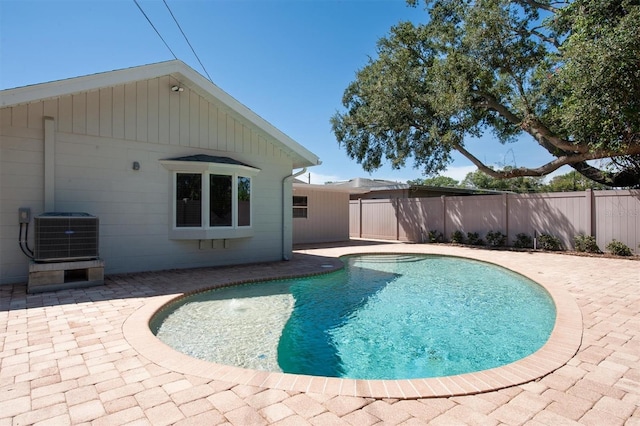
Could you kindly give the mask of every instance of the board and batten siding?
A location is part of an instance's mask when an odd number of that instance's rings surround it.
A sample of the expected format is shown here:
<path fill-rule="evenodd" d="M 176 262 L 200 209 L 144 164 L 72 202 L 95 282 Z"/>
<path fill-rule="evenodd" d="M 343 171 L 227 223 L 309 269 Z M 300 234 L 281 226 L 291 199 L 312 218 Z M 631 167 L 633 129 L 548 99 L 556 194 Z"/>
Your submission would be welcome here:
<path fill-rule="evenodd" d="M 179 82 L 166 76 L 0 109 L 0 284 L 27 281 L 28 258 L 20 251 L 17 240 L 19 226 L 17 212 L 20 207 L 29 207 L 33 217 L 45 211 L 44 140 L 44 117 L 54 119 L 55 211 L 82 211 L 98 216 L 100 220 L 100 255 L 105 261 L 105 273 L 115 273 L 280 260 L 283 252 L 283 212 L 290 200 L 283 201 L 283 179 L 291 174 L 292 159 L 265 134 L 222 105 L 211 103 L 194 91 L 172 92 L 170 86 Z M 261 170 L 252 183 L 254 237 L 222 241 L 172 240 L 168 239 L 171 174 L 160 164 L 159 160 L 203 153 L 231 157 Z M 291 218 L 285 214 L 285 227 L 291 228 Z M 140 170 L 132 170 L 133 161 L 139 162 Z M 33 248 L 33 239 L 30 231 L 29 242 Z"/>
<path fill-rule="evenodd" d="M 345 241 L 349 240 L 349 193 L 308 188 L 296 186 L 293 192 L 293 196 L 307 196 L 307 218 L 293 218 L 293 244 L 301 244 Z"/>
<path fill-rule="evenodd" d="M 258 133 L 244 125 L 236 115 L 223 106 L 211 103 L 194 91 L 187 89 L 183 92 L 174 92 L 169 88 L 179 82 L 169 76 L 152 79 L 20 105 L 1 109 L 1 127 L 43 129 L 43 117 L 53 117 L 56 121 L 56 132 L 85 135 L 206 149 L 255 155 L 274 155 L 279 149 Z"/>

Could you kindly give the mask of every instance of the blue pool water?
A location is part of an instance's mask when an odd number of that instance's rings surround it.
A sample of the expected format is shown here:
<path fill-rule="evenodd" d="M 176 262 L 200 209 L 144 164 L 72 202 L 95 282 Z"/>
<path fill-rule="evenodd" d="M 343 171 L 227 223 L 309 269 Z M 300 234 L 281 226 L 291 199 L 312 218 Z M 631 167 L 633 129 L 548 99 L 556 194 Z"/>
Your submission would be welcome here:
<path fill-rule="evenodd" d="M 518 360 L 536 351 L 548 340 L 555 322 L 555 309 L 552 299 L 542 287 L 519 275 L 494 265 L 455 257 L 412 255 L 362 255 L 343 258 L 346 269 L 324 275 L 299 279 L 271 281 L 207 291 L 183 299 L 154 318 L 150 326 L 158 338 L 179 351 L 201 359 L 248 368 L 302 374 L 365 379 L 396 379 L 438 377 L 488 369 Z"/>

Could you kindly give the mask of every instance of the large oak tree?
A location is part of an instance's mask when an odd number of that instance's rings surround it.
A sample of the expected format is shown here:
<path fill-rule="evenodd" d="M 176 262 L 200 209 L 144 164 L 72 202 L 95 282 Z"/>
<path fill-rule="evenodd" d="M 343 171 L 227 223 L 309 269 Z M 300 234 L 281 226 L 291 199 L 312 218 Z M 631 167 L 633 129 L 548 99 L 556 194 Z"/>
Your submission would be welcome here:
<path fill-rule="evenodd" d="M 450 162 L 453 150 L 460 152 L 485 173 L 496 178 L 546 175 L 566 164 L 590 179 L 609 186 L 640 186 L 640 17 L 640 2 L 636 0 L 586 0 L 564 1 L 538 0 L 424 0 L 427 23 L 419 25 L 404 21 L 393 27 L 388 36 L 379 40 L 376 58 L 371 58 L 345 91 L 343 98 L 344 111 L 338 112 L 331 119 L 334 134 L 347 153 L 369 171 L 376 170 L 386 158 L 394 168 L 402 167 L 410 156 L 428 176 L 444 170 Z M 554 160 L 536 167 L 495 170 L 467 149 L 465 139 L 480 136 L 491 131 L 500 142 L 508 143 L 525 134 L 551 154 Z M 420 0 L 409 0 L 410 6 L 421 6 Z"/>

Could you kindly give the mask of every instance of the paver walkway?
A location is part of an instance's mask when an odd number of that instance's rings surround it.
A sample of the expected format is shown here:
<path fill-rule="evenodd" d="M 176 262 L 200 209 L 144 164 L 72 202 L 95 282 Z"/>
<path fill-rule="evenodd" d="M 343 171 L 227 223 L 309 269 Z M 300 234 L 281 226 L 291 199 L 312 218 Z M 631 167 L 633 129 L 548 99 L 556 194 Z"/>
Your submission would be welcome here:
<path fill-rule="evenodd" d="M 25 285 L 0 286 L 0 425 L 127 424 L 335 425 L 412 424 L 454 425 L 459 424 L 545 424 L 640 425 L 640 261 L 582 257 L 558 254 L 494 251 L 438 245 L 385 244 L 357 245 L 298 250 L 292 261 L 258 265 L 108 276 L 104 286 L 28 295 Z M 179 373 L 155 363 L 140 354 L 126 339 L 122 330 L 126 320 L 153 298 L 257 277 L 275 277 L 320 272 L 338 264 L 336 256 L 346 253 L 382 251 L 435 253 L 464 256 L 494 262 L 563 288 L 574 298 L 581 310 L 584 326 L 581 347 L 565 366 L 534 382 L 471 396 L 422 399 L 376 399 L 289 391 L 250 386 Z"/>

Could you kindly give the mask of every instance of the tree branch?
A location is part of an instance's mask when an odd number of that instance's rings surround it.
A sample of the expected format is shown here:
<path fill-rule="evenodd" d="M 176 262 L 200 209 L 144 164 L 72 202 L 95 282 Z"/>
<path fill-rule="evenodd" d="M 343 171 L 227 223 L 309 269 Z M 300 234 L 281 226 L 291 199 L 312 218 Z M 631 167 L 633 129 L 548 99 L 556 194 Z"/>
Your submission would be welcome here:
<path fill-rule="evenodd" d="M 554 135 L 548 127 L 546 126 L 535 117 L 530 117 L 522 122 L 520 126 L 523 130 L 533 136 L 536 141 L 551 153 L 555 155 L 553 151 L 561 150 L 563 151 L 577 153 L 586 153 L 590 150 L 587 145 L 574 144 Z M 548 147 L 549 144 L 556 148 L 555 150 Z"/>
<path fill-rule="evenodd" d="M 527 4 L 535 8 L 540 9 L 546 10 L 553 13 L 557 13 L 559 9 L 556 8 L 550 5 L 538 2 L 534 0 L 514 0 L 518 3 L 525 4 Z"/>
<path fill-rule="evenodd" d="M 484 100 L 482 101 L 476 102 L 475 106 L 494 110 L 506 119 L 511 123 L 515 125 L 520 125 L 523 120 L 506 107 L 499 102 L 497 100 L 494 96 L 484 92 L 480 91 L 471 91 L 478 96 Z"/>
<path fill-rule="evenodd" d="M 533 35 L 537 37 L 541 40 L 552 45 L 558 49 L 561 47 L 561 43 L 554 37 L 550 37 L 540 32 L 535 28 L 531 29 L 522 29 L 516 30 L 516 33 L 520 35 Z"/>
<path fill-rule="evenodd" d="M 574 168 L 582 173 L 582 170 L 587 170 L 586 161 L 614 156 L 612 152 L 599 151 L 562 155 L 538 168 L 516 168 L 504 171 L 494 170 L 489 167 L 468 151 L 460 144 L 454 142 L 453 147 L 474 164 L 480 170 L 490 176 L 498 179 L 511 178 L 525 176 L 533 176 L 537 177 L 546 175 L 565 165 L 575 166 Z M 625 154 L 640 155 L 640 144 L 628 150 L 632 152 L 625 152 Z M 626 185 L 617 185 L 620 186 L 628 186 Z"/>
<path fill-rule="evenodd" d="M 558 153 L 554 151 L 562 150 L 571 153 L 586 153 L 590 149 L 586 146 L 572 143 L 554 135 L 551 130 L 535 117 L 521 118 L 512 112 L 492 95 L 478 91 L 474 91 L 476 95 L 484 99 L 484 101 L 476 102 L 475 106 L 491 109 L 495 111 L 506 119 L 511 123 L 518 126 L 524 131 L 528 133 L 542 146 L 554 156 Z"/>
<path fill-rule="evenodd" d="M 566 157 L 558 158 L 538 168 L 516 168 L 504 171 L 497 171 L 489 167 L 468 151 L 462 146 L 458 144 L 453 144 L 453 147 L 474 164 L 479 170 L 492 177 L 499 179 L 504 179 L 525 176 L 543 176 L 556 170 L 560 167 L 567 164 Z"/>

